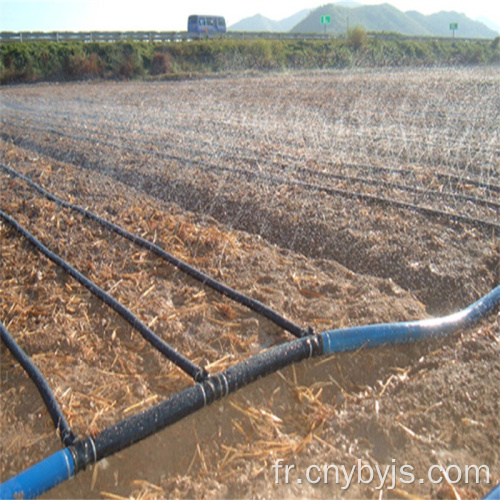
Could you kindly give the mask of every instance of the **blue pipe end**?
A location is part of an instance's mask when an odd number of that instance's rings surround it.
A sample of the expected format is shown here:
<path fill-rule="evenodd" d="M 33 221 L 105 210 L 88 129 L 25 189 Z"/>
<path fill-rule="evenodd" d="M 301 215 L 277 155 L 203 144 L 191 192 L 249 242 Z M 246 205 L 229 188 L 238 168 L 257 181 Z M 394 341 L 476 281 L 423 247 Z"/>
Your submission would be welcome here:
<path fill-rule="evenodd" d="M 495 487 L 484 497 L 483 496 L 483 500 L 500 500 L 500 483 Z"/>
<path fill-rule="evenodd" d="M 500 285 L 467 308 L 463 310 L 445 317 L 409 322 L 368 325 L 328 331 L 321 333 L 323 341 L 323 355 L 356 350 L 362 347 L 375 347 L 421 341 L 427 338 L 450 334 L 460 329 L 469 327 L 486 317 L 491 311 L 500 306 Z"/>
<path fill-rule="evenodd" d="M 0 485 L 0 499 L 4 500 L 18 498 L 34 498 L 48 491 L 62 482 L 74 476 L 75 472 L 75 463 L 71 453 L 67 448 L 57 452 Z"/>

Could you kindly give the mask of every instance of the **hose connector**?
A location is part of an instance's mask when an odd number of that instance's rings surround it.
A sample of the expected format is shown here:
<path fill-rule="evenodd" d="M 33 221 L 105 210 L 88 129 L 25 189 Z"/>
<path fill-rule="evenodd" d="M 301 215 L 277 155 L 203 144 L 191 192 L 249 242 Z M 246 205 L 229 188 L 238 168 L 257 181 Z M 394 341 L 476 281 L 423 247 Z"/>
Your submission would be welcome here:
<path fill-rule="evenodd" d="M 84 469 L 90 464 L 97 462 L 98 458 L 96 448 L 94 441 L 91 436 L 77 442 L 73 445 L 68 448 L 73 458 L 75 471 L 75 474 Z"/>

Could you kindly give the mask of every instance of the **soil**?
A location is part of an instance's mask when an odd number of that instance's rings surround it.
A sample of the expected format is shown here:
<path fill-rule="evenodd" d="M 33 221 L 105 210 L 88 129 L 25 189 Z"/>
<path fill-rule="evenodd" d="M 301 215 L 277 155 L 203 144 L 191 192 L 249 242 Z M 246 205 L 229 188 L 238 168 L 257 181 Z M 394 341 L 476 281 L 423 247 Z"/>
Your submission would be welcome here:
<path fill-rule="evenodd" d="M 267 304 L 295 322 L 317 332 L 356 325 L 441 316 L 464 307 L 500 284 L 499 194 L 500 190 L 500 75 L 495 69 L 447 69 L 274 74 L 181 82 L 95 82 L 3 87 L 0 91 L 0 162 L 26 175 L 56 195 L 90 210 L 155 243 L 211 276 Z M 303 362 L 261 380 L 94 466 L 45 495 L 49 498 L 337 498 L 479 498 L 500 481 L 500 315 L 496 312 L 477 326 L 442 339 L 393 348 L 366 349 Z M 33 248 L 5 222 L 0 222 L 0 319 L 44 373 L 75 432 L 85 437 L 159 402 L 193 383 L 190 378 L 156 352 L 123 320 Z M 213 373 L 293 337 L 263 318 L 189 278 L 165 262 L 80 215 L 47 200 L 23 182 L 0 170 L 0 207 L 55 252 L 119 300 L 176 349 Z M 36 389 L 2 344 L 1 351 L 0 473 L 3 481 L 62 447 Z M 486 465 L 490 484 L 483 468 L 479 482 L 454 481 L 457 469 Z M 312 480 L 330 465 L 329 484 L 311 484 L 304 476 L 310 465 Z M 336 485 L 334 467 L 357 468 L 349 488 L 342 472 Z M 432 465 L 452 466 L 449 481 L 434 468 L 432 483 L 426 474 Z M 288 485 L 282 468 L 276 485 L 276 460 L 291 466 Z M 367 481 L 375 469 L 390 470 L 382 489 L 378 477 Z M 413 467 L 413 482 L 400 469 L 405 465 Z"/>

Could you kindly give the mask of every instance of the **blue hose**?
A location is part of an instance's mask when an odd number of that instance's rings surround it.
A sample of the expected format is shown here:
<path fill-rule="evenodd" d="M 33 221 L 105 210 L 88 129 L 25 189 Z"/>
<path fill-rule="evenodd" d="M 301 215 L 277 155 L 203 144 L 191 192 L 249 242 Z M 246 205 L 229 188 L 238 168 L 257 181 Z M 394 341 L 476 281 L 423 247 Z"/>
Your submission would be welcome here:
<path fill-rule="evenodd" d="M 74 476 L 75 472 L 75 465 L 73 457 L 68 448 L 66 448 L 57 452 L 0 485 L 0 499 L 27 498 L 34 498 L 53 488 L 64 481 Z"/>
<path fill-rule="evenodd" d="M 209 404 L 262 377 L 303 359 L 318 355 L 356 350 L 363 347 L 372 347 L 413 342 L 453 333 L 470 326 L 484 318 L 500 305 L 500 285 L 464 310 L 445 317 L 418 321 L 364 326 L 330 331 L 297 339 L 277 346 L 261 353 L 199 383 L 145 411 L 104 430 L 94 438 L 87 438 L 51 456 L 15 477 L 0 485 L 0 499 L 17 496 L 28 498 L 42 494 L 73 475 L 90 463 L 110 455 L 170 425 Z M 498 487 L 485 498 L 498 499 Z"/>
<path fill-rule="evenodd" d="M 449 334 L 472 325 L 487 315 L 500 305 L 500 285 L 489 293 L 462 311 L 443 317 L 410 322 L 370 325 L 326 331 L 320 334 L 323 340 L 323 355 L 355 350 L 364 347 L 375 347 L 420 341 L 430 337 L 435 337 Z"/>
<path fill-rule="evenodd" d="M 484 500 L 500 500 L 500 484 L 499 484 L 491 490 L 483 499 Z"/>

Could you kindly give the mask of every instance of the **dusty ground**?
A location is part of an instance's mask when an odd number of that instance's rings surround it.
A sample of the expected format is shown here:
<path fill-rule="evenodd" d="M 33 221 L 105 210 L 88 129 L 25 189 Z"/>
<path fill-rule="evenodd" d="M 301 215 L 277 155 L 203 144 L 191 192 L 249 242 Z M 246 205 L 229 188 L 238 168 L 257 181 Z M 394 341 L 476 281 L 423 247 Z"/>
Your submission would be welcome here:
<path fill-rule="evenodd" d="M 298 323 L 318 331 L 344 326 L 442 315 L 466 305 L 499 284 L 498 194 L 500 190 L 500 78 L 494 70 L 445 70 L 299 74 L 176 83 L 108 83 L 20 86 L 1 89 L 1 162 L 29 176 L 63 198 L 82 205 L 155 242 L 214 277 L 262 301 Z M 50 493 L 48 497 L 128 497 L 235 498 L 322 497 L 475 498 L 489 490 L 482 475 L 480 484 L 432 484 L 426 477 L 430 465 L 487 465 L 493 482 L 499 482 L 500 318 L 494 315 L 475 328 L 440 341 L 390 349 L 367 350 L 310 361 L 267 378 L 94 467 Z M 85 436 L 154 404 L 192 382 L 148 347 L 139 335 L 1 223 L 0 318 L 45 374 L 76 432 Z M 133 310 L 141 319 L 176 348 L 215 372 L 290 336 L 267 321 L 194 282 L 155 257 L 73 213 L 45 200 L 20 181 L 0 172 L 0 206 L 46 244 Z M 1 345 L 1 475 L 6 478 L 61 447 L 36 391 Z M 392 467 L 395 483 L 350 484 L 310 485 L 304 478 L 308 465 L 354 467 L 360 459 L 365 466 Z M 290 484 L 276 484 L 272 466 L 279 457 L 296 467 Z M 404 484 L 400 466 L 414 466 L 415 482 Z"/>

